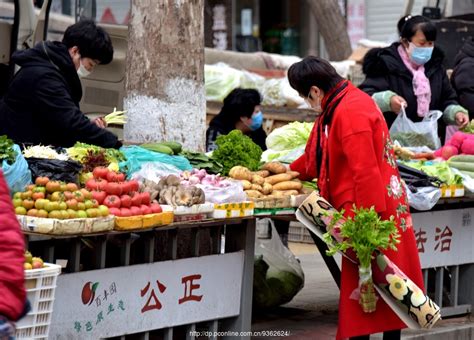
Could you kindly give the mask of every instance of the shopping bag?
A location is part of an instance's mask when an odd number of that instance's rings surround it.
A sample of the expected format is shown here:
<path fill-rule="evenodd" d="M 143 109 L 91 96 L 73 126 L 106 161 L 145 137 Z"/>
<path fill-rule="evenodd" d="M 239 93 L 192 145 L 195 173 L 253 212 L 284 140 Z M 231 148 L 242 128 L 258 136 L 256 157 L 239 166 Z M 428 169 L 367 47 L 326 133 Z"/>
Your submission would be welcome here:
<path fill-rule="evenodd" d="M 442 115 L 442 111 L 431 111 L 419 122 L 414 122 L 407 117 L 404 107 L 402 106 L 401 112 L 400 112 L 390 128 L 390 135 L 393 141 L 398 141 L 402 147 L 413 147 L 426 146 L 432 150 L 440 149 L 441 143 L 438 133 L 438 120 Z"/>
<path fill-rule="evenodd" d="M 5 160 L 2 161 L 2 169 L 3 173 L 11 194 L 15 192 L 19 192 L 23 191 L 27 185 L 31 183 L 31 173 L 28 167 L 28 164 L 22 153 L 20 147 L 14 143 L 13 148 L 15 152 L 15 163 L 10 164 Z"/>
<path fill-rule="evenodd" d="M 288 302 L 304 287 L 304 274 L 301 265 L 291 251 L 283 245 L 272 219 L 263 219 L 258 223 L 269 223 L 271 230 L 271 238 L 256 238 L 255 245 L 254 279 L 253 302 L 255 308 L 269 308 L 278 306 Z"/>

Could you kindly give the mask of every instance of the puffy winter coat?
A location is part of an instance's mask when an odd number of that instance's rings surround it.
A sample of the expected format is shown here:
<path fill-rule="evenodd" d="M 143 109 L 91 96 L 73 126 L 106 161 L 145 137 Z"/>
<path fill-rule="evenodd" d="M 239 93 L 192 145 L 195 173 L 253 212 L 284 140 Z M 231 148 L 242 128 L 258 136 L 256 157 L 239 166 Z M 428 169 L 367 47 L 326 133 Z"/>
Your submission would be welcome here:
<path fill-rule="evenodd" d="M 474 118 L 474 42 L 471 38 L 465 42 L 465 43 L 455 58 L 455 64 L 451 78 L 452 84 L 458 96 L 459 103 L 468 110 L 471 118 Z"/>
<path fill-rule="evenodd" d="M 6 317 L 10 320 L 15 321 L 22 315 L 25 306 L 26 294 L 24 284 L 24 244 L 23 235 L 15 215 L 13 206 L 7 185 L 2 172 L 0 169 L 0 315 Z"/>
<path fill-rule="evenodd" d="M 18 144 L 26 143 L 51 145 L 68 147 L 79 141 L 104 147 L 117 147 L 121 145 L 115 135 L 110 132 L 95 125 L 80 111 L 79 105 L 82 95 L 81 83 L 76 70 L 66 46 L 59 42 L 40 42 L 32 49 L 14 52 L 11 61 L 22 67 L 12 80 L 7 92 L 0 102 L 0 135 L 6 134 Z"/>
<path fill-rule="evenodd" d="M 397 48 L 401 44 L 397 42 L 385 48 L 379 48 L 369 51 L 364 59 L 363 70 L 367 79 L 358 87 L 370 95 L 379 92 L 390 90 L 401 96 L 406 100 L 408 105 L 406 109 L 407 116 L 414 122 L 421 121 L 423 117 L 419 117 L 417 113 L 417 100 L 413 90 L 413 75 L 404 64 L 399 54 Z M 450 83 L 443 65 L 444 54 L 439 48 L 435 47 L 433 51 L 432 58 L 425 65 L 425 73 L 430 82 L 431 90 L 431 95 L 430 110 L 438 110 L 443 112 L 450 105 L 457 105 L 456 94 Z M 383 113 L 389 127 L 391 126 L 396 117 L 396 113 L 389 111 Z M 441 118 L 439 121 L 439 134 L 442 135 L 445 130 L 445 124 Z"/>

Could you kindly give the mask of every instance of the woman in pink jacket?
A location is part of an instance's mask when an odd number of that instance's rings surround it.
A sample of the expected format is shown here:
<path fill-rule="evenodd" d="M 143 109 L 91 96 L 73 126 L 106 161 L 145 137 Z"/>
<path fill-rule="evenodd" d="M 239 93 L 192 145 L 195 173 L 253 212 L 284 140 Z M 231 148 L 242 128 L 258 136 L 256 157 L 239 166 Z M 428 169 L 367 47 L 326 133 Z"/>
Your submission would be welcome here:
<path fill-rule="evenodd" d="M 24 284 L 24 240 L 20 227 L 15 215 L 14 210 L 8 188 L 1 170 L 0 171 L 0 339 L 7 339 L 11 336 L 14 336 L 14 321 L 17 321 L 24 313 L 25 308 L 26 294 Z"/>

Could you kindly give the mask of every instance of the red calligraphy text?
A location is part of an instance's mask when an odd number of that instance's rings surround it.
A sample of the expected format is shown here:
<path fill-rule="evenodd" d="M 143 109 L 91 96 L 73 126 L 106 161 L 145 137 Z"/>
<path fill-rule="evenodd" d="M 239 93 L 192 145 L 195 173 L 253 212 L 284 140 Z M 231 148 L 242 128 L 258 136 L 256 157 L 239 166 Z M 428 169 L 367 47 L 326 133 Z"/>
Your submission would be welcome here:
<path fill-rule="evenodd" d="M 442 252 L 446 251 L 450 251 L 451 241 L 453 234 L 452 230 L 447 226 L 442 230 L 440 228 L 436 227 L 435 241 L 437 242 L 434 249 L 436 252 L 440 246 L 441 245 L 440 251 Z"/>
<path fill-rule="evenodd" d="M 161 303 L 157 297 L 154 289 L 151 289 L 151 292 L 146 302 L 145 306 L 141 309 L 141 313 L 144 313 L 151 310 L 155 309 L 159 310 L 163 307 Z M 148 283 L 140 292 L 141 297 L 144 297 L 147 293 L 150 288 L 151 284 L 149 281 Z M 165 286 L 157 280 L 156 282 L 160 293 L 163 293 L 166 289 L 167 287 Z"/>
<path fill-rule="evenodd" d="M 203 296 L 204 295 L 193 295 L 193 290 L 196 290 L 200 288 L 200 285 L 194 283 L 194 280 L 200 280 L 202 275 L 198 274 L 193 274 L 195 275 L 191 275 L 183 277 L 182 278 L 182 282 L 184 285 L 184 295 L 183 297 L 179 299 L 179 304 L 181 304 L 188 301 L 195 301 L 200 302 Z"/>
<path fill-rule="evenodd" d="M 415 234 L 416 241 L 419 254 L 420 253 L 424 253 L 425 251 L 424 245 L 427 241 L 426 233 L 427 235 L 427 233 L 420 228 L 419 231 L 416 231 Z"/>

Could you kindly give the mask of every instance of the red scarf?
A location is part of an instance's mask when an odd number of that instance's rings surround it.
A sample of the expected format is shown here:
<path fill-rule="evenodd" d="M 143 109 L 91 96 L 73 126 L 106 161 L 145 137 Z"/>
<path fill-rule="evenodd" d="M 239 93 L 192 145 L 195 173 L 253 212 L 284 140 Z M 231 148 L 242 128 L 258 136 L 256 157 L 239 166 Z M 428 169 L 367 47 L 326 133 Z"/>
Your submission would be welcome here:
<path fill-rule="evenodd" d="M 326 199 L 329 199 L 328 194 L 328 184 L 329 180 L 328 175 L 328 139 L 329 131 L 334 111 L 342 99 L 346 94 L 348 90 L 348 80 L 344 80 L 340 82 L 325 95 L 321 104 L 323 111 L 318 120 L 317 132 L 316 139 L 317 143 L 316 148 L 316 170 L 318 181 L 318 186 L 321 196 Z"/>

